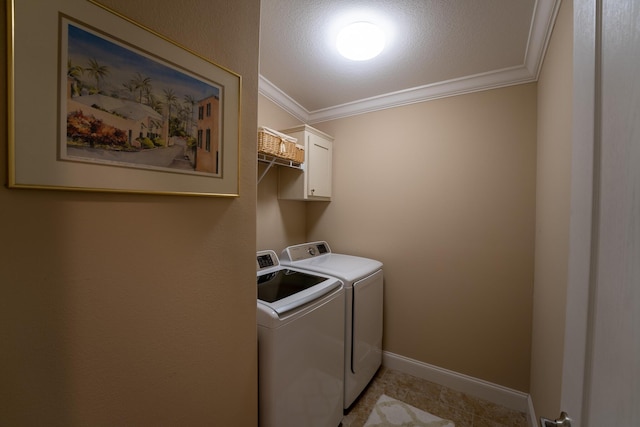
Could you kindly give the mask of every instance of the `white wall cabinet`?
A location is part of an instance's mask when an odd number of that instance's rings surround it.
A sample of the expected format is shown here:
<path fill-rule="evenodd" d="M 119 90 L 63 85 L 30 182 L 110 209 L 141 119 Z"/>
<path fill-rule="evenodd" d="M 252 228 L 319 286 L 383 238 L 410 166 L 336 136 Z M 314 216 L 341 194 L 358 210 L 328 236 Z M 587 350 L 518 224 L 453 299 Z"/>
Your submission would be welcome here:
<path fill-rule="evenodd" d="M 300 170 L 288 168 L 279 168 L 278 194 L 280 199 L 314 201 L 329 201 L 331 197 L 332 185 L 332 161 L 333 137 L 307 125 L 297 127 L 280 131 L 297 139 L 299 144 L 304 145 L 305 151 L 305 161 Z"/>

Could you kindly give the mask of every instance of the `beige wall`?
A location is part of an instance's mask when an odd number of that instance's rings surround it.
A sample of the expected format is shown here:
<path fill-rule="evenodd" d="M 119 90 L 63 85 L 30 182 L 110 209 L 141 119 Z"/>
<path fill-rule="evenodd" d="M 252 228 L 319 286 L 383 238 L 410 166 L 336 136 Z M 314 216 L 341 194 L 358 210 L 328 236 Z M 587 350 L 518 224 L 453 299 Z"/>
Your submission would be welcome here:
<path fill-rule="evenodd" d="M 531 375 L 531 394 L 537 414 L 553 418 L 560 413 L 560 406 L 566 297 L 569 242 L 572 114 L 572 70 L 573 27 L 572 0 L 564 0 L 559 12 L 538 83 L 538 127 L 536 219 L 536 241 Z"/>
<path fill-rule="evenodd" d="M 0 426 L 166 426 L 257 425 L 257 359 L 255 305 L 256 144 L 259 1 L 104 0 L 106 4 L 243 76 L 240 198 L 230 199 L 63 192 L 0 188 L 0 335 L 2 339 L 0 374 Z M 6 133 L 0 133 L 0 173 L 6 177 Z M 3 8 L 1 43 L 5 45 L 7 31 Z M 6 129 L 6 104 L 1 102 L 2 129 Z M 3 55 L 0 71 L 6 82 L 6 59 Z M 0 99 L 6 99 L 6 88 L 2 85 Z"/>
<path fill-rule="evenodd" d="M 366 114 L 314 125 L 335 137 L 333 196 L 331 203 L 295 202 L 307 209 L 306 237 L 301 230 L 289 231 L 280 226 L 290 240 L 327 240 L 335 251 L 355 254 L 380 259 L 385 265 L 385 327 L 384 350 L 524 391 L 528 391 L 529 371 L 535 192 L 536 84 L 530 84 L 438 100 Z M 280 250 L 284 239 L 264 237 L 264 246 Z M 276 198 L 275 190 L 260 189 L 261 198 Z M 265 234 L 263 224 L 258 220 L 258 235 Z M 259 219 L 263 204 L 258 203 Z"/>
<path fill-rule="evenodd" d="M 278 200 L 277 196 L 278 174 L 278 167 L 272 167 L 266 173 L 258 185 L 257 218 L 257 250 L 273 249 L 279 254 L 286 246 L 306 242 L 306 203 L 297 201 Z M 258 120 L 259 126 L 263 126 L 278 130 L 290 128 L 302 124 L 299 120 L 262 95 L 259 95 L 258 108 Z M 258 176 L 262 176 L 267 167 L 264 163 L 258 163 Z"/>

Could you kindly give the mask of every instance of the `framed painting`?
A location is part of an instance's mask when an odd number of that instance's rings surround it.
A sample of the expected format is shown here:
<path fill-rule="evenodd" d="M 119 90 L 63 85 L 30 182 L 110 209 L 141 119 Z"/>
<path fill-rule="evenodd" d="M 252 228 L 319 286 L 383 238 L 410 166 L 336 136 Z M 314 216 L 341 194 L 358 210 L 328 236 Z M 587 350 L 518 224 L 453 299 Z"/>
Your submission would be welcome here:
<path fill-rule="evenodd" d="M 8 0 L 10 29 L 8 50 L 9 188 L 24 188 L 210 196 L 238 196 L 241 76 L 92 0 Z"/>

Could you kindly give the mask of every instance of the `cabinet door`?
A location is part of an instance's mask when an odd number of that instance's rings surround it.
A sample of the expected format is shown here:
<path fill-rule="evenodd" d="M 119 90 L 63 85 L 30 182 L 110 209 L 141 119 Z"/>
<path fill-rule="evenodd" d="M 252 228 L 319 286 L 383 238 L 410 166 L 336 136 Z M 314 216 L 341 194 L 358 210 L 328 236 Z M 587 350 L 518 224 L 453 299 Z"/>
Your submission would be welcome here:
<path fill-rule="evenodd" d="M 307 133 L 306 137 L 310 139 L 307 141 L 308 159 L 308 167 L 307 197 L 331 197 L 332 157 L 332 146 L 331 142 L 324 139 L 317 135 L 311 133 Z"/>

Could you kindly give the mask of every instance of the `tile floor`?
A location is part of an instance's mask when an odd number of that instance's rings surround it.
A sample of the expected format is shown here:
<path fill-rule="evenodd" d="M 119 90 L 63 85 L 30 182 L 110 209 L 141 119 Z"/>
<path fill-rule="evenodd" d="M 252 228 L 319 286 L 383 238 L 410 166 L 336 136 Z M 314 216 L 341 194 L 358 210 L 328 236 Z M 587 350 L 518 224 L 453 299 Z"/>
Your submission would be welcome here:
<path fill-rule="evenodd" d="M 442 418 L 454 421 L 456 427 L 528 427 L 529 425 L 525 414 L 492 403 L 404 373 L 382 367 L 369 385 L 343 418 L 342 427 L 362 427 L 366 421 L 371 410 L 382 393 Z"/>

